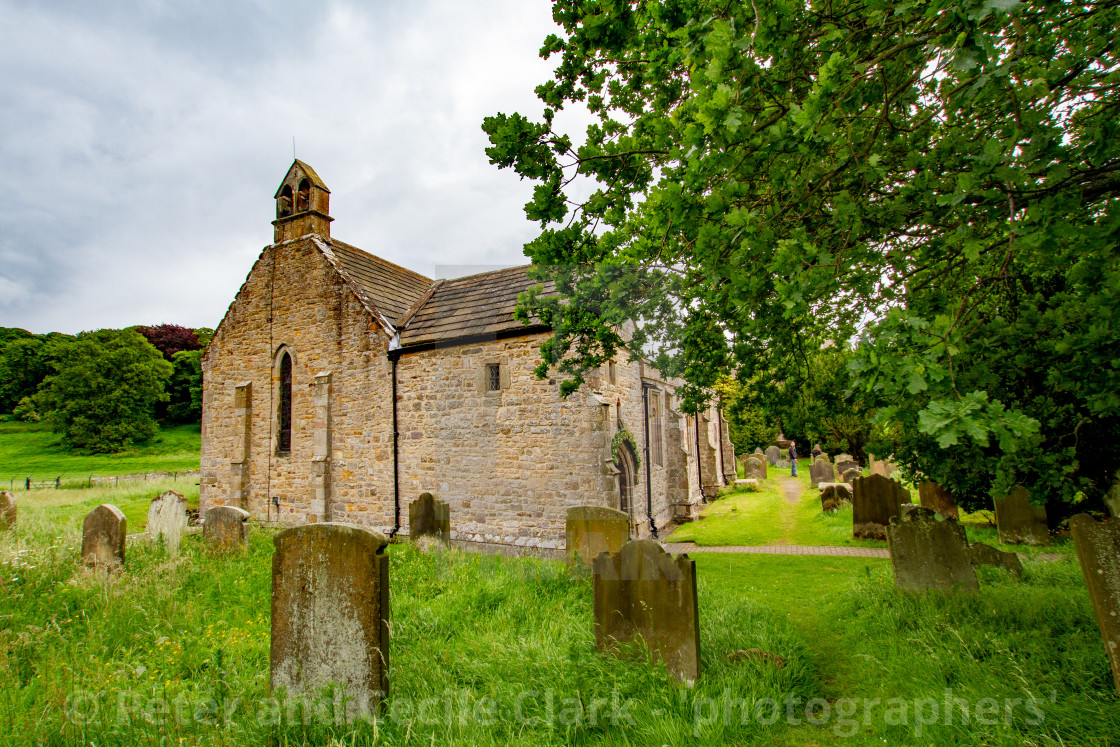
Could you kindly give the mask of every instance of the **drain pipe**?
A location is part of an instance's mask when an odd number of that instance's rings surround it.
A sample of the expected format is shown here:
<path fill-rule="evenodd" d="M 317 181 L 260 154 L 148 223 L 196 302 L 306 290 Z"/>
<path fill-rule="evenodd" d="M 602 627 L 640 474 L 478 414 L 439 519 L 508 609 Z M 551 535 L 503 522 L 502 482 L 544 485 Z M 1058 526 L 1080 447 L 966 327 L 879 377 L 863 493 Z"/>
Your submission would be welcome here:
<path fill-rule="evenodd" d="M 694 422 L 696 453 L 696 459 L 698 478 L 698 485 L 702 503 L 706 504 L 707 502 L 703 487 L 702 470 L 702 460 L 700 448 L 700 428 L 699 411 L 693 416 Z"/>
<path fill-rule="evenodd" d="M 399 470 L 399 456 L 398 443 L 399 439 L 398 426 L 397 383 L 397 365 L 399 356 L 390 352 L 391 367 L 392 419 L 393 480 L 394 520 L 394 525 L 389 538 L 395 537 L 400 529 L 400 517 Z"/>
<path fill-rule="evenodd" d="M 652 535 L 657 540 L 658 532 L 652 512 L 652 499 L 650 455 L 650 444 L 649 403 L 648 394 L 650 386 L 643 382 L 642 386 L 643 406 L 643 413 L 645 440 L 646 487 L 647 499 L 647 515 Z"/>

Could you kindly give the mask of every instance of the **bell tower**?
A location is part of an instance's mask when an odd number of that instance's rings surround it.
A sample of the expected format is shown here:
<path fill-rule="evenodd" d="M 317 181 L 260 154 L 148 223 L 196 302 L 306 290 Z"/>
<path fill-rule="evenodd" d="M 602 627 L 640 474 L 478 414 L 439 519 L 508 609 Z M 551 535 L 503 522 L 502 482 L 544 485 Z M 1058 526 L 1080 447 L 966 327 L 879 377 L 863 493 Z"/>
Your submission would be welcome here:
<path fill-rule="evenodd" d="M 313 233 L 326 238 L 330 237 L 329 199 L 330 191 L 311 167 L 297 159 L 293 162 L 275 195 L 276 205 L 276 218 L 273 222 L 274 228 L 274 243 Z"/>

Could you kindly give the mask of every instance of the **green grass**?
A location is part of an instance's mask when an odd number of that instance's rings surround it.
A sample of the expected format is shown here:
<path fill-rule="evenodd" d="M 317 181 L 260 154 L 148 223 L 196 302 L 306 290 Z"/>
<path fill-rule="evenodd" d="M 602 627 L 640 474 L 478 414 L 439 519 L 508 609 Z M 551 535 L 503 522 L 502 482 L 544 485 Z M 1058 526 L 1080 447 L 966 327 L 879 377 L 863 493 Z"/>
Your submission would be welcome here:
<path fill-rule="evenodd" d="M 188 509 L 197 509 L 199 504 L 199 487 L 196 478 L 189 478 L 139 482 L 118 486 L 108 486 L 77 490 L 39 489 L 15 494 L 20 513 L 20 533 L 36 537 L 68 536 L 80 532 L 84 518 L 89 511 L 103 503 L 113 503 L 126 517 L 128 533 L 145 532 L 147 515 L 151 500 L 166 491 L 175 490 L 188 499 Z"/>
<path fill-rule="evenodd" d="M 158 437 L 151 442 L 139 445 L 117 454 L 77 454 L 60 444 L 59 437 L 44 424 L 0 421 L 0 487 L 8 488 L 30 476 L 39 481 L 61 476 L 64 482 L 78 482 L 92 475 L 107 476 L 156 472 L 197 470 L 199 466 L 200 425 L 163 426 Z"/>

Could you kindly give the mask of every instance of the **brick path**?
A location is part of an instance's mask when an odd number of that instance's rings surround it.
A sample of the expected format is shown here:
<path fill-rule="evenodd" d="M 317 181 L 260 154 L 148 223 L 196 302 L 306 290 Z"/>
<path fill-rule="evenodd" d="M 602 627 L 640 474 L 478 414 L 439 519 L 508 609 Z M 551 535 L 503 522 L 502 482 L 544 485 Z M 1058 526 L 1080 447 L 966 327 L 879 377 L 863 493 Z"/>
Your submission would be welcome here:
<path fill-rule="evenodd" d="M 698 546 L 692 543 L 664 543 L 664 549 L 671 554 L 709 552 L 749 554 L 793 555 L 816 556 L 838 556 L 889 559 L 889 551 L 885 548 L 830 546 L 769 545 L 763 546 Z"/>

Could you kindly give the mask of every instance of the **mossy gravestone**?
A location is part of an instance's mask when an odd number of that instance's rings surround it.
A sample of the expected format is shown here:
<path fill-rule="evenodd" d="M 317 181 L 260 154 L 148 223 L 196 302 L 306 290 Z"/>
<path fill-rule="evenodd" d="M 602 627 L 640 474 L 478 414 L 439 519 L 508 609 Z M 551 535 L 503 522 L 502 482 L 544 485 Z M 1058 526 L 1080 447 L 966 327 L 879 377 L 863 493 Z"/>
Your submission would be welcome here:
<path fill-rule="evenodd" d="M 168 491 L 151 500 L 147 517 L 146 530 L 150 538 L 154 541 L 162 538 L 170 555 L 174 557 L 178 555 L 182 536 L 187 527 L 187 498 L 175 491 Z"/>
<path fill-rule="evenodd" d="M 781 451 L 777 446 L 773 445 L 766 449 L 765 454 L 766 460 L 770 466 L 776 466 L 781 458 Z"/>
<path fill-rule="evenodd" d="M 102 504 L 89 512 L 83 522 L 81 558 L 85 564 L 97 566 L 118 566 L 124 563 L 127 531 L 127 522 L 125 516 L 116 506 L 109 504 Z"/>
<path fill-rule="evenodd" d="M 275 551 L 272 566 L 271 641 L 271 686 L 274 691 L 282 687 L 288 695 L 318 696 L 323 688 L 334 683 L 347 700 L 347 715 L 367 714 L 388 695 L 389 647 L 389 562 L 384 550 L 388 542 L 386 536 L 355 526 L 336 523 L 321 523 L 287 529 L 274 536 Z"/>
<path fill-rule="evenodd" d="M 822 455 L 813 459 L 810 468 L 810 478 L 811 484 L 816 485 L 835 482 L 836 475 L 833 466 L 826 456 Z"/>
<path fill-rule="evenodd" d="M 835 473 L 843 479 L 843 475 L 850 470 L 860 470 L 859 464 L 857 462 L 846 455 L 839 455 L 835 462 Z"/>
<path fill-rule="evenodd" d="M 655 661 L 662 661 L 672 675 L 685 682 L 695 682 L 700 676 L 700 648 L 695 563 L 684 554 L 675 558 L 665 553 L 661 546 L 650 540 L 628 542 L 617 554 L 601 553 L 593 563 L 594 629 L 596 648 L 601 651 L 636 640 L 643 641 Z"/>
<path fill-rule="evenodd" d="M 0 491 L 0 530 L 10 529 L 17 523 L 18 517 L 18 510 L 14 495 L 8 491 Z"/>
<path fill-rule="evenodd" d="M 851 487 L 845 483 L 832 483 L 823 485 L 821 492 L 822 511 L 832 511 L 838 509 L 842 504 L 851 502 Z"/>
<path fill-rule="evenodd" d="M 983 543 L 973 543 L 969 548 L 969 555 L 973 566 L 986 565 L 998 567 L 1011 572 L 1021 578 L 1023 571 L 1022 563 L 1015 553 L 1002 551 Z"/>
<path fill-rule="evenodd" d="M 619 553 L 628 540 L 631 526 L 630 518 L 626 513 L 604 506 L 576 506 L 568 509 L 566 519 L 566 547 L 569 562 L 579 562 L 590 564 L 603 552 L 614 554 Z"/>
<path fill-rule="evenodd" d="M 409 529 L 410 537 L 413 541 L 425 536 L 433 537 L 444 545 L 450 544 L 450 509 L 447 503 L 437 499 L 430 493 L 425 492 L 409 505 Z"/>
<path fill-rule="evenodd" d="M 896 587 L 905 591 L 924 591 L 930 589 L 945 591 L 976 591 L 979 585 L 970 559 L 964 527 L 954 520 L 938 516 L 934 511 L 915 506 L 903 516 L 892 518 L 886 532 Z"/>
<path fill-rule="evenodd" d="M 1020 485 L 1005 498 L 995 500 L 996 520 L 1000 541 L 1007 544 L 1049 545 L 1050 541 L 1045 508 L 1031 503 L 1029 491 Z"/>
<path fill-rule="evenodd" d="M 909 503 L 909 493 L 899 482 L 881 475 L 871 475 L 866 477 L 855 478 L 852 482 L 853 488 L 853 536 L 857 538 L 886 539 L 886 528 L 892 519 L 900 516 L 902 503 Z"/>
<path fill-rule="evenodd" d="M 1109 659 L 1116 689 L 1120 694 L 1120 519 L 1114 518 L 1100 523 L 1084 513 L 1070 518 L 1069 525 L 1079 562 L 1088 588 L 1096 619 L 1101 632 Z"/>
<path fill-rule="evenodd" d="M 766 479 L 768 473 L 766 460 L 755 455 L 748 455 L 744 461 L 744 474 L 745 478 L 760 479 L 758 480 Z"/>
<path fill-rule="evenodd" d="M 212 507 L 206 512 L 203 522 L 203 539 L 213 553 L 218 554 L 226 554 L 244 549 L 247 544 L 247 523 L 250 516 L 248 512 L 238 507 L 226 506 Z"/>
<path fill-rule="evenodd" d="M 948 517 L 959 519 L 959 509 L 950 493 L 935 482 L 926 479 L 919 486 L 919 499 L 920 505 Z"/>

